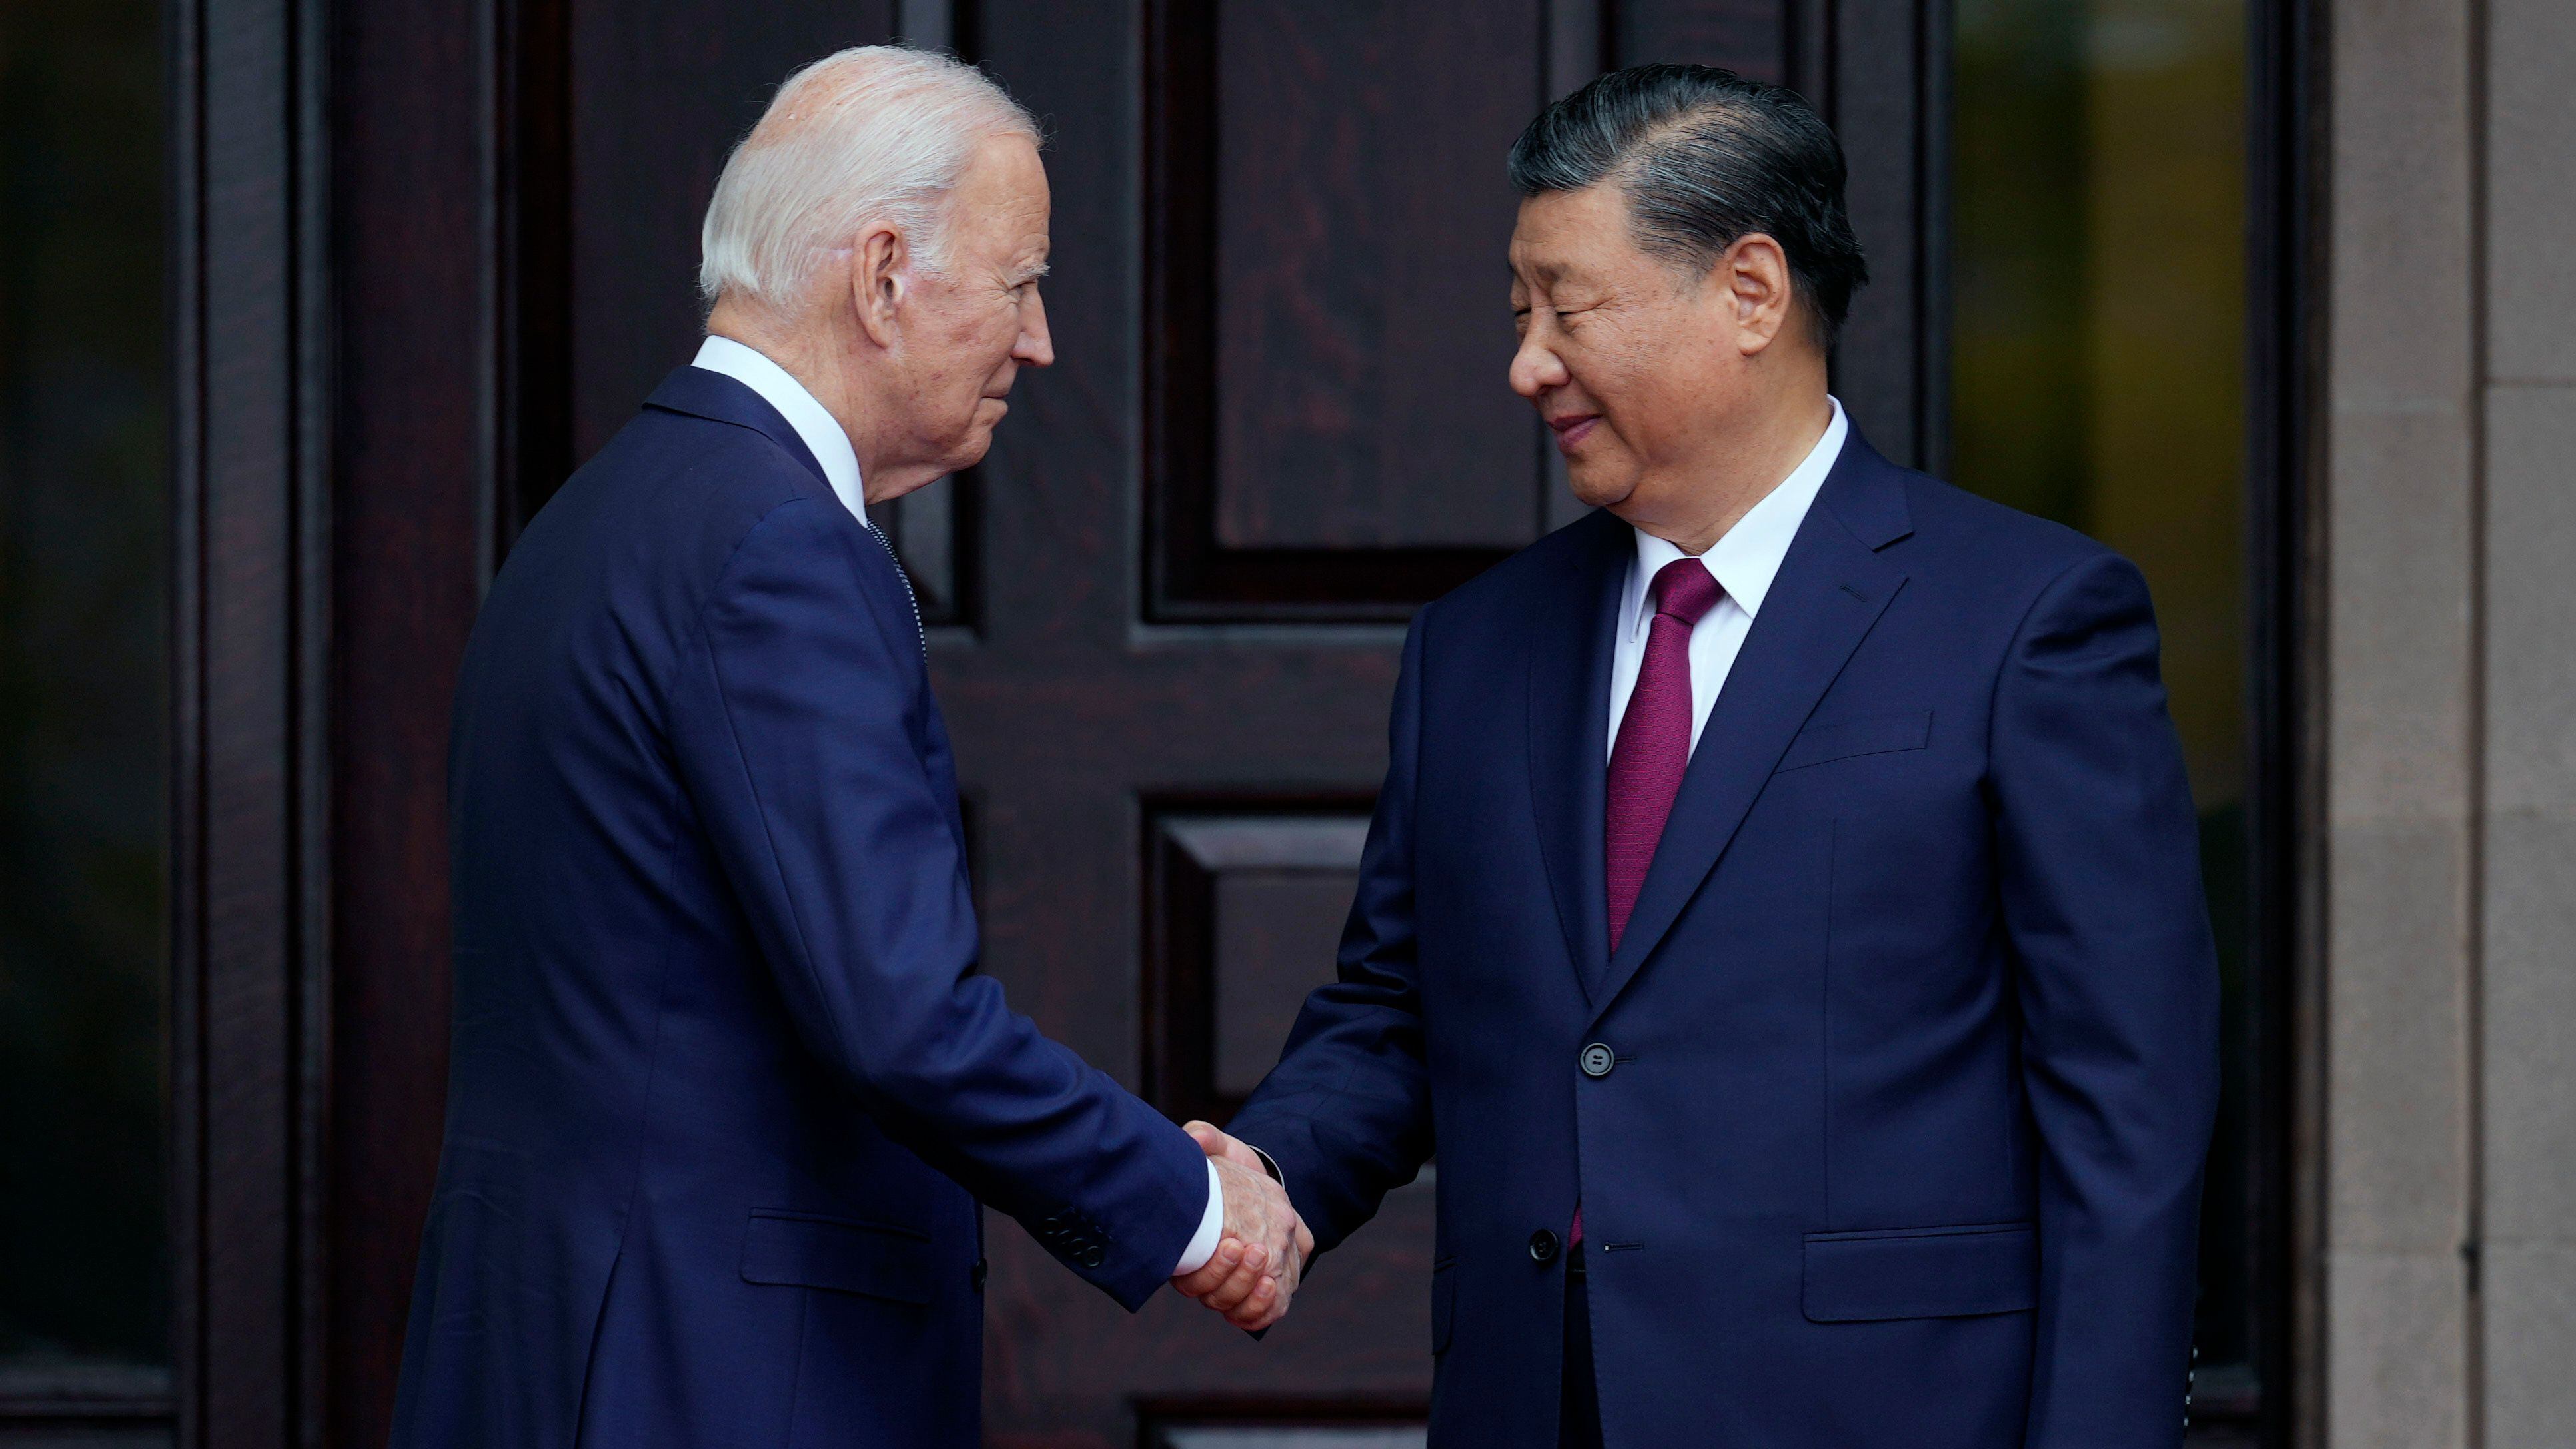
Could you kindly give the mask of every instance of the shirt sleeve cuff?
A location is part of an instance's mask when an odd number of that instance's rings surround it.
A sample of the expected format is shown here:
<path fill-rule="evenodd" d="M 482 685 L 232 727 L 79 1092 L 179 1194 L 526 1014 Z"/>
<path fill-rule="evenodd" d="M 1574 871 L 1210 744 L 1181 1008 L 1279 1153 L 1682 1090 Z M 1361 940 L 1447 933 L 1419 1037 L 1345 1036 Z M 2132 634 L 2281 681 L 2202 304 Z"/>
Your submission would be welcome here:
<path fill-rule="evenodd" d="M 1224 1214 L 1222 1188 L 1214 1159 L 1207 1161 L 1207 1202 L 1201 1223 L 1173 1271 L 1174 1278 L 1197 1272 L 1213 1257 L 1221 1239 Z"/>

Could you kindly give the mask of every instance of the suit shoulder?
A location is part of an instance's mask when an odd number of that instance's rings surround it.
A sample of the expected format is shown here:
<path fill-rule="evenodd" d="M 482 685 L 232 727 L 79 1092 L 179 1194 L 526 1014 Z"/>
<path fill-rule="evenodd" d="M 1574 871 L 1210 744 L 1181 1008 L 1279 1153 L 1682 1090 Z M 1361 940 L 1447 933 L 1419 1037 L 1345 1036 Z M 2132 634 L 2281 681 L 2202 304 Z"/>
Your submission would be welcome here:
<path fill-rule="evenodd" d="M 1907 496 L 1918 534 L 1947 543 L 1975 548 L 1991 557 L 2027 561 L 2034 566 L 2063 568 L 2088 557 L 2112 552 L 2104 544 L 2075 529 L 1985 497 L 1921 472 L 1906 472 Z"/>
<path fill-rule="evenodd" d="M 776 508 L 800 500 L 832 497 L 826 484 L 772 440 L 753 429 L 648 407 L 624 427 L 565 484 L 532 521 L 521 543 L 540 542 L 544 533 L 557 530 L 593 537 L 641 531 L 698 551 L 727 551 Z"/>
<path fill-rule="evenodd" d="M 707 419 L 648 409 L 627 424 L 550 498 L 515 540 L 486 600 L 483 615 L 507 621 L 530 609 L 569 609 L 586 599 L 613 610 L 630 610 L 648 598 L 690 614 L 717 584 L 739 549 L 768 518 L 820 513 L 821 500 L 842 511 L 826 485 L 764 435 Z"/>
<path fill-rule="evenodd" d="M 648 408 L 599 457 L 604 464 L 620 446 L 632 443 L 620 460 L 626 472 L 667 479 L 684 495 L 715 507 L 707 511 L 719 517 L 730 514 L 755 518 L 786 502 L 829 494 L 828 485 L 772 439 L 754 429 L 720 421 Z"/>
<path fill-rule="evenodd" d="M 2026 601 L 2050 582 L 2090 560 L 2127 562 L 2105 544 L 2071 527 L 2016 509 L 1919 472 L 1905 473 L 1907 498 L 1915 533 L 1896 549 L 1909 572 L 1939 571 L 1962 576 Z"/>

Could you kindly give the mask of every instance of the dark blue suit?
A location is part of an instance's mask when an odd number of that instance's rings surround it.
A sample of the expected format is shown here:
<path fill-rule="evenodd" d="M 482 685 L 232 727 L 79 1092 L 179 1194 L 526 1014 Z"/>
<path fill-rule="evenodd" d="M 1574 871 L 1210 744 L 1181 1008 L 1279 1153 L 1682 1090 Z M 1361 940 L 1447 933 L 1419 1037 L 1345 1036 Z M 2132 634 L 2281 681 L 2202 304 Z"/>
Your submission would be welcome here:
<path fill-rule="evenodd" d="M 2197 870 L 2194 813 L 2166 707 L 2146 586 L 2133 566 L 2088 540 L 1887 464 L 1854 432 L 1797 535 L 1709 717 L 1619 951 L 1609 952 L 1604 900 L 1604 777 L 1613 614 L 1635 552 L 1629 526 L 1602 512 L 1558 532 L 1418 614 L 1404 653 L 1386 777 L 1334 983 L 1313 993 L 1281 1059 L 1232 1128 L 1272 1156 L 1322 1245 L 1342 1240 L 1437 1149 L 1433 1443 L 1463 1449 L 1556 1444 L 1566 1258 L 1548 1252 L 1581 1202 L 1602 1429 L 1609 1449 L 2120 1449 L 2177 1444 L 2184 1416 L 2199 1179 L 2216 1097 L 2216 966 Z M 1593 1042 L 1613 1049 L 1599 1077 L 1577 1063 Z"/>
<path fill-rule="evenodd" d="M 744 385 L 687 367 L 535 518 L 498 575 L 473 635 L 457 695 L 450 782 L 456 1000 L 447 1134 L 406 1343 L 395 1446 L 532 1449 L 554 1446 L 960 1446 L 977 1442 L 982 1279 L 978 1198 L 1028 1224 L 1076 1270 L 1133 1310 L 1166 1281 L 1207 1200 L 1206 1160 L 1184 1133 L 1011 1012 L 978 961 L 950 755 L 904 584 L 885 548 L 839 502 L 790 426 Z"/>

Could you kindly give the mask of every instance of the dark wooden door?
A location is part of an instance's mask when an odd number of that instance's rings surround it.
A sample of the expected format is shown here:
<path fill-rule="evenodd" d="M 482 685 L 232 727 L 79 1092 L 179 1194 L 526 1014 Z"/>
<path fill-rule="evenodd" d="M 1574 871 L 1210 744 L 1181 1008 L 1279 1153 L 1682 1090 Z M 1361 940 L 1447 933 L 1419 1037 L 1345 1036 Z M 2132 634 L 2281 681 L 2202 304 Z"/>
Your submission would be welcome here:
<path fill-rule="evenodd" d="M 1535 422 L 1507 390 L 1505 147 L 1539 104 L 1613 63 L 1689 58 L 1799 84 L 1842 124 L 1876 283 L 1856 307 L 1837 387 L 1882 449 L 1927 461 L 1939 455 L 1938 27 L 1930 0 L 868 0 L 366 0 L 324 8 L 317 0 L 182 0 L 180 58 L 181 381 L 187 406 L 182 681 L 195 757 L 179 801 L 193 901 L 179 925 L 183 1439 L 221 1445 L 381 1443 L 442 1108 L 447 1003 L 442 778 L 448 689 L 481 586 L 525 518 L 696 344 L 696 227 L 723 156 L 789 68 L 841 46 L 910 35 L 977 58 L 1045 120 L 1055 195 L 1054 370 L 1025 377 L 990 459 L 882 513 L 921 589 L 965 790 L 988 968 L 1043 1027 L 1174 1114 L 1223 1116 L 1268 1066 L 1305 989 L 1325 976 L 1374 788 L 1401 631 L 1412 610 L 1570 515 Z M 1323 1265 L 1292 1318 L 1257 1346 L 1175 1299 L 1130 1320 L 1001 1221 L 993 1233 L 986 1421 L 996 1445 L 1123 1446 L 1197 1423 L 1417 1418 L 1427 1396 L 1431 1173 Z"/>

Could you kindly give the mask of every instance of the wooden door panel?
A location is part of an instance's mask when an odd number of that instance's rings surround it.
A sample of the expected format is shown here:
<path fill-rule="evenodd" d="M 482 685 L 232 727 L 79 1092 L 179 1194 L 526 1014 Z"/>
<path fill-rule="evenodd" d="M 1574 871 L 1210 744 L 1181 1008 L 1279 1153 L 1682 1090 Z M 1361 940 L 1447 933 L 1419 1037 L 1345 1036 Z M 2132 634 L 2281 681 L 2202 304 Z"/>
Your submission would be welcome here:
<path fill-rule="evenodd" d="M 1420 1 L 1390 6 L 1209 5 L 1196 0 L 1146 0 L 1142 98 L 1118 97 L 1142 126 L 1141 292 L 1144 549 L 1147 618 L 1158 621 L 1398 621 L 1535 536 L 1545 521 L 1547 484 L 1536 426 L 1501 387 L 1510 338 L 1497 303 L 1513 202 L 1500 154 L 1541 99 L 1549 62 L 1536 13 L 1480 25 L 1481 10 Z M 1459 258 L 1480 252 L 1492 271 L 1460 270 Z"/>
<path fill-rule="evenodd" d="M 1173 1116 L 1225 1122 L 1236 1112 L 1275 1060 L 1307 992 L 1331 979 L 1340 929 L 1351 902 L 1371 801 L 1357 795 L 1339 798 L 1149 797 L 1145 800 L 1141 994 L 1143 1095 Z"/>
<path fill-rule="evenodd" d="M 1214 488 L 1216 544 L 1225 550 L 1523 546 L 1540 532 L 1545 477 L 1538 423 L 1502 383 L 1511 348 L 1500 263 L 1517 203 L 1497 161 L 1540 100 L 1543 67 L 1536 0 L 1478 5 L 1318 6 L 1295 0 L 1187 8 L 1215 26 L 1212 118 L 1173 117 L 1174 125 L 1212 126 L 1216 149 L 1214 193 L 1176 192 L 1170 205 L 1212 204 L 1214 356 L 1173 360 L 1176 366 L 1213 366 L 1216 444 L 1210 477 L 1189 483 Z"/>
<path fill-rule="evenodd" d="M 1918 0 L 1832 0 L 1832 13 L 1800 56 L 1801 84 L 1816 96 L 1843 142 L 1850 170 L 1848 192 L 1853 226 L 1868 255 L 1872 283 L 1856 297 L 1836 355 L 1834 387 L 1869 440 L 1890 459 L 1939 472 L 1947 470 L 1947 163 L 1948 8 Z"/>
<path fill-rule="evenodd" d="M 1788 83 L 1792 16 L 1781 0 L 1609 0 L 1613 49 L 1621 65 L 1657 61 L 1714 65 L 1774 84 Z"/>

